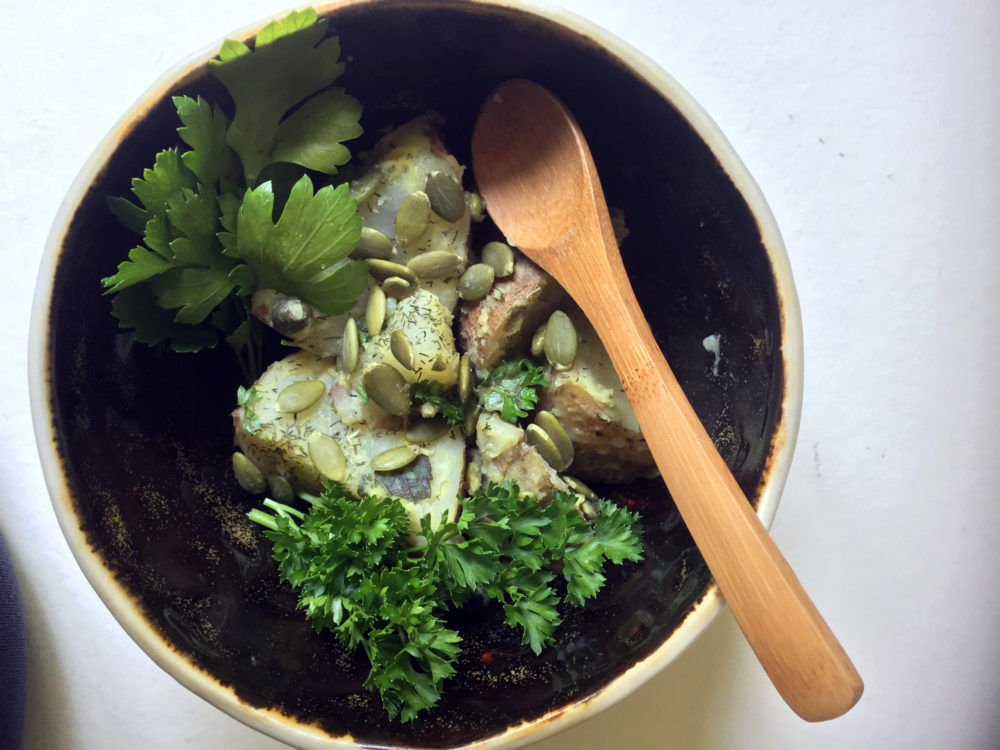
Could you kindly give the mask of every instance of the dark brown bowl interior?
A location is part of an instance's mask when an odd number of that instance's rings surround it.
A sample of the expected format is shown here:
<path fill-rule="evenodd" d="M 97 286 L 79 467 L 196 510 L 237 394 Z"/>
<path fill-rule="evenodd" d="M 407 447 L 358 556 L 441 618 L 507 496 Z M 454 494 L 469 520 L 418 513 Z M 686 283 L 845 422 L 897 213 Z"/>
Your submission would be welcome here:
<path fill-rule="evenodd" d="M 50 310 L 52 406 L 61 457 L 77 516 L 90 544 L 167 642 L 254 706 L 277 708 L 329 732 L 380 745 L 454 746 L 483 738 L 594 693 L 664 642 L 705 591 L 711 578 L 660 482 L 642 482 L 626 488 L 605 488 L 608 495 L 643 513 L 647 559 L 612 571 L 607 589 L 584 609 L 565 609 L 555 645 L 536 658 L 493 606 L 470 606 L 452 619 L 465 638 L 460 668 L 437 709 L 408 725 L 387 721 L 377 696 L 361 688 L 367 665 L 328 635 L 316 634 L 296 609 L 294 592 L 278 582 L 268 545 L 244 515 L 257 502 L 237 489 L 228 467 L 232 441 L 230 416 L 240 375 L 227 349 L 187 356 L 138 344 L 116 327 L 98 280 L 111 273 L 135 240 L 105 209 L 105 196 L 127 194 L 130 182 L 162 147 L 176 143 L 176 122 L 169 95 L 200 93 L 225 102 L 224 92 L 201 69 L 177 82 L 144 116 L 135 121 L 75 212 L 59 258 Z M 782 320 L 772 271 L 753 213 L 704 142 L 670 104 L 595 43 L 524 12 L 481 8 L 458 2 L 357 4 L 337 10 L 331 22 L 351 60 L 341 83 L 363 102 L 367 144 L 381 130 L 431 108 L 446 117 L 446 141 L 464 164 L 469 162 L 469 136 L 479 105 L 494 85 L 510 77 L 530 77 L 555 91 L 573 109 L 591 144 L 610 205 L 624 209 L 630 233 L 622 248 L 630 278 L 668 360 L 748 497 L 756 498 L 764 480 L 783 397 Z M 702 339 L 720 333 L 726 350 L 716 375 Z"/>

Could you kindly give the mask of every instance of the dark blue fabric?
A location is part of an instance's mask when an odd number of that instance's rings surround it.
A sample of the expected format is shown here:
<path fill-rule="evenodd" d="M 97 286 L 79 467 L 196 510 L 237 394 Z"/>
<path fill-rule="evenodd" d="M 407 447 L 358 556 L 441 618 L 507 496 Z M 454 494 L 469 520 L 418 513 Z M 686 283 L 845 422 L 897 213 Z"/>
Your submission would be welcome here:
<path fill-rule="evenodd" d="M 20 747 L 23 728 L 26 697 L 27 658 L 27 636 L 18 585 L 4 539 L 0 535 L 0 750 L 16 750 Z"/>

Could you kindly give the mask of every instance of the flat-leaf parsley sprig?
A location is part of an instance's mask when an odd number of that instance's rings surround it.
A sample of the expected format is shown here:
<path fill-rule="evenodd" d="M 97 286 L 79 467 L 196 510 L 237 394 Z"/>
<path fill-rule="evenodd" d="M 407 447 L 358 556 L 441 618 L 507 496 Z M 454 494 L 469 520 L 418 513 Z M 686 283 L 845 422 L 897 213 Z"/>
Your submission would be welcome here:
<path fill-rule="evenodd" d="M 249 296 L 264 286 L 302 298 L 321 312 L 336 314 L 350 308 L 365 286 L 366 265 L 347 258 L 359 241 L 362 222 L 346 184 L 314 187 L 305 170 L 333 175 L 351 156 L 344 142 L 360 136 L 361 103 L 333 85 L 343 71 L 338 38 L 327 35 L 327 22 L 309 7 L 263 27 L 251 46 L 229 39 L 208 68 L 231 96 L 234 115 L 230 121 L 221 106 L 198 97 L 178 96 L 172 99 L 179 118 L 179 145 L 164 149 L 130 186 L 135 201 L 119 197 L 108 199 L 112 210 L 124 224 L 142 237 L 113 274 L 101 280 L 106 294 L 114 295 L 112 310 L 122 328 L 133 329 L 136 340 L 151 345 L 169 341 L 175 351 L 192 352 L 216 346 L 221 337 L 236 351 L 248 381 L 259 373 L 259 329 L 249 314 Z M 260 179 L 270 172 L 284 176 L 292 188 Z"/>
<path fill-rule="evenodd" d="M 421 520 L 422 545 L 410 546 L 407 512 L 397 499 L 353 498 L 336 484 L 317 497 L 307 498 L 312 506 L 305 512 L 269 499 L 248 516 L 267 530 L 281 578 L 299 590 L 298 604 L 317 630 L 330 629 L 347 647 L 363 649 L 371 666 L 365 685 L 379 690 L 388 715 L 409 721 L 438 702 L 444 681 L 453 674 L 462 638 L 445 624 L 444 614 L 478 592 L 501 603 L 507 624 L 522 631 L 522 641 L 536 653 L 554 642 L 553 632 L 561 621 L 558 609 L 562 600 L 554 583 L 559 574 L 567 580 L 565 602 L 579 607 L 605 585 L 604 565 L 643 558 L 638 516 L 604 500 L 597 515 L 588 521 L 576 509 L 577 496 L 558 492 L 546 507 L 520 492 L 515 482 L 489 485 L 464 499 L 462 513 L 454 522 L 443 517 L 435 529 L 429 515 Z"/>

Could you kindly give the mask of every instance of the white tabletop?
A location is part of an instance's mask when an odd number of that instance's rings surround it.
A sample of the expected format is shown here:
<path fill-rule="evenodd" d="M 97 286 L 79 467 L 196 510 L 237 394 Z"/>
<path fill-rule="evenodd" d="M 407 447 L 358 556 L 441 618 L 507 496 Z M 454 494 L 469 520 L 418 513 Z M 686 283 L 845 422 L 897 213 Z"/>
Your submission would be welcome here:
<path fill-rule="evenodd" d="M 1000 35 L 1000 4 L 995 0 L 802 2 L 798 0 L 565 0 L 563 4 L 640 48 L 680 81 L 718 122 L 761 186 L 783 231 L 801 299 L 805 338 L 806 391 L 797 454 L 772 533 L 867 680 L 860 704 L 838 721 L 806 724 L 784 707 L 726 612 L 671 668 L 612 710 L 537 746 L 546 750 L 617 747 L 693 750 L 759 748 L 995 749 L 1000 743 L 1000 499 L 987 467 L 997 464 L 1000 291 L 1000 158 L 996 42 Z M 41 477 L 27 404 L 26 355 L 29 311 L 39 255 L 60 200 L 96 143 L 159 73 L 238 27 L 285 10 L 282 0 L 62 1 L 6 0 L 0 68 L 0 252 L 10 301 L 0 369 L 0 528 L 11 548 L 26 603 L 31 659 L 25 749 L 79 748 L 275 748 L 284 746 L 239 724 L 172 681 L 125 635 L 80 573 L 57 526 Z"/>

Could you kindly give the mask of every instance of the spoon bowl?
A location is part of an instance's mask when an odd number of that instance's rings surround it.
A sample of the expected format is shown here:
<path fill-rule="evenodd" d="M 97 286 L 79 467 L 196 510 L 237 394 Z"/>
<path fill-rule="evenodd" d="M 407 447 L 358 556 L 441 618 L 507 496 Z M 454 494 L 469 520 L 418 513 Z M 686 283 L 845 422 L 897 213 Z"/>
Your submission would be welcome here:
<path fill-rule="evenodd" d="M 745 636 L 780 694 L 795 712 L 808 721 L 828 720 L 844 714 L 859 700 L 864 688 L 860 675 L 758 519 L 695 412 L 658 347 L 631 288 L 618 249 L 594 161 L 580 127 L 569 110 L 546 89 L 530 81 L 516 78 L 501 85 L 488 97 L 472 135 L 473 168 L 489 214 L 509 240 L 562 284 L 589 318 L 611 357 L 663 479 Z"/>

